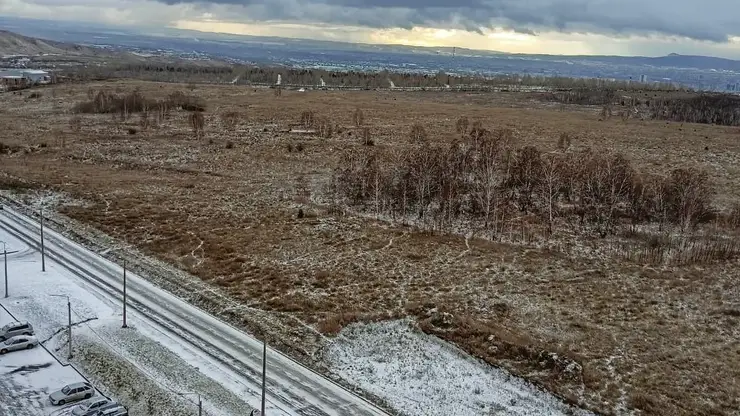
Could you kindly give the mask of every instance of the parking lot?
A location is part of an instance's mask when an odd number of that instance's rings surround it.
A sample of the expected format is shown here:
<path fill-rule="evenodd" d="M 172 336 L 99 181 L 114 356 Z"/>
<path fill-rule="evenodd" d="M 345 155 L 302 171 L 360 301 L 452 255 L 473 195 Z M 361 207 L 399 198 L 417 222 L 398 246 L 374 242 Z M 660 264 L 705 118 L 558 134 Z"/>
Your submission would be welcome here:
<path fill-rule="evenodd" d="M 62 407 L 52 406 L 48 398 L 49 393 L 71 383 L 84 382 L 84 378 L 71 367 L 62 365 L 48 352 L 40 346 L 31 349 L 9 352 L 0 356 L 0 398 L 0 415 L 31 416 L 64 415 L 75 404 Z M 15 320 L 8 312 L 0 307 L 0 327 Z"/>

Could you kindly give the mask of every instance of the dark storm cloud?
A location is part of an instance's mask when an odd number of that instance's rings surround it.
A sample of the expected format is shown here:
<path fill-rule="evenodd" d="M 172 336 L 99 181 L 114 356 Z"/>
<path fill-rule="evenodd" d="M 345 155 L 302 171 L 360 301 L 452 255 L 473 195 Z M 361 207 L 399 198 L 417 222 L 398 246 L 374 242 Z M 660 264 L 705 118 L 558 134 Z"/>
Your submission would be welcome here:
<path fill-rule="evenodd" d="M 424 26 L 464 29 L 474 31 L 495 26 L 516 28 L 521 32 L 560 31 L 565 32 L 597 33 L 618 36 L 658 34 L 721 42 L 740 32 L 740 3 L 736 0 L 706 0 L 700 3 L 690 0 L 209 0 L 158 0 L 167 4 L 188 3 L 206 5 L 218 5 L 231 11 L 226 15 L 217 17 L 232 20 L 285 20 L 301 22 L 353 25 L 380 28 Z"/>

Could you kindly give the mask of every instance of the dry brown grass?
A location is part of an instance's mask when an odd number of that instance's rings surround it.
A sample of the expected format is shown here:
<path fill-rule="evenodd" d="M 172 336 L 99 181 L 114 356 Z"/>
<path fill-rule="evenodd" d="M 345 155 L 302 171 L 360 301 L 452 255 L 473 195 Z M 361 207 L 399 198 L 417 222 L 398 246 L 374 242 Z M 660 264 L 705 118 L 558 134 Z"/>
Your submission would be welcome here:
<path fill-rule="evenodd" d="M 185 111 L 175 111 L 156 128 L 126 136 L 124 128 L 138 128 L 136 119 L 115 124 L 106 115 L 82 115 L 80 132 L 52 132 L 53 125 L 67 129 L 70 106 L 85 99 L 88 88 L 125 92 L 137 87 L 150 99 L 163 100 L 184 86 L 135 82 L 113 82 L 82 86 L 56 86 L 64 101 L 46 95 L 34 101 L 7 94 L 0 104 L 0 143 L 37 150 L 0 156 L 0 180 L 3 187 L 50 186 L 91 202 L 89 206 L 65 207 L 64 212 L 192 273 L 250 307 L 283 312 L 285 326 L 299 325 L 295 318 L 331 335 L 349 322 L 411 315 L 424 329 L 453 342 L 473 354 L 545 386 L 569 400 L 612 415 L 627 406 L 651 415 L 738 414 L 740 390 L 739 320 L 736 313 L 740 292 L 739 265 L 735 262 L 710 261 L 700 266 L 675 264 L 652 266 L 603 254 L 602 245 L 620 243 L 578 238 L 566 229 L 558 229 L 547 249 L 421 232 L 330 207 L 324 193 L 342 150 L 362 147 L 353 110 L 358 107 L 377 147 L 390 151 L 405 151 L 412 124 L 423 125 L 431 142 L 457 139 L 456 121 L 463 116 L 488 128 L 510 128 L 518 142 L 556 151 L 562 133 L 575 138 L 569 147 L 576 150 L 588 147 L 623 152 L 645 173 L 692 165 L 706 169 L 717 186 L 719 207 L 727 210 L 740 199 L 740 145 L 736 128 L 621 119 L 598 120 L 599 108 L 553 106 L 522 95 L 368 92 L 284 92 L 277 98 L 270 90 L 228 86 L 200 86 L 194 93 L 219 115 L 206 111 L 205 140 L 195 140 Z M 340 126 L 342 131 L 327 138 L 286 133 L 307 110 Z M 233 128 L 214 128 L 218 116 L 230 112 L 249 115 Z M 509 232 L 528 241 L 534 241 L 523 227 Z M 63 134 L 65 146 L 37 147 L 42 143 L 58 143 Z M 582 370 L 564 370 L 568 363 L 577 363 Z M 295 343 L 315 342 L 293 337 Z M 299 144 L 304 150 L 288 152 Z"/>

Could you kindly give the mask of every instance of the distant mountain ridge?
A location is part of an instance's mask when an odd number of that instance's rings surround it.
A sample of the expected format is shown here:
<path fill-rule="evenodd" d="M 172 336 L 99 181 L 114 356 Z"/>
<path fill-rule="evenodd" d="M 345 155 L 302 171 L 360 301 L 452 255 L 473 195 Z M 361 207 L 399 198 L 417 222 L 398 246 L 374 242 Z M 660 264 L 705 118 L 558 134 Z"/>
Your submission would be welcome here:
<path fill-rule="evenodd" d="M 75 44 L 35 38 L 22 35 L 5 30 L 0 30 L 0 56 L 21 55 L 35 56 L 44 54 L 75 55 L 95 55 L 101 52 L 100 50 Z"/>

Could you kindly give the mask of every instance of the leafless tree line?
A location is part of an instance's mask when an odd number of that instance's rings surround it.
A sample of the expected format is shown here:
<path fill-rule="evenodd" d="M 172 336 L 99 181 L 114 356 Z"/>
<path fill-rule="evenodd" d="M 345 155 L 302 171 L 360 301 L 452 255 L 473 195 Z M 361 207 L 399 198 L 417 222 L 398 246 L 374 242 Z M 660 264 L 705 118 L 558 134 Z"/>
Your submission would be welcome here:
<path fill-rule="evenodd" d="M 650 116 L 655 119 L 668 120 L 682 122 L 713 124 L 732 126 L 740 126 L 740 97 L 728 94 L 703 94 L 691 97 L 669 98 L 654 100 L 650 106 Z"/>
<path fill-rule="evenodd" d="M 687 230 L 712 217 L 712 186 L 706 173 L 692 168 L 671 170 L 665 176 L 641 175 L 622 154 L 590 150 L 575 152 L 544 152 L 533 146 L 517 146 L 511 130 L 486 130 L 476 123 L 462 138 L 447 146 L 433 144 L 426 140 L 415 140 L 410 147 L 396 152 L 363 148 L 346 152 L 335 172 L 331 191 L 335 203 L 389 217 L 396 221 L 413 222 L 438 230 L 452 230 L 467 225 L 495 236 L 515 222 L 533 222 L 544 225 L 551 234 L 560 220 L 602 236 L 615 233 L 621 224 L 634 225 L 654 222 L 663 227 L 671 225 Z M 460 132 L 467 121 L 460 119 L 456 126 Z M 570 137 L 564 137 L 559 141 L 570 144 Z M 414 126 L 411 139 L 418 136 Z"/>

